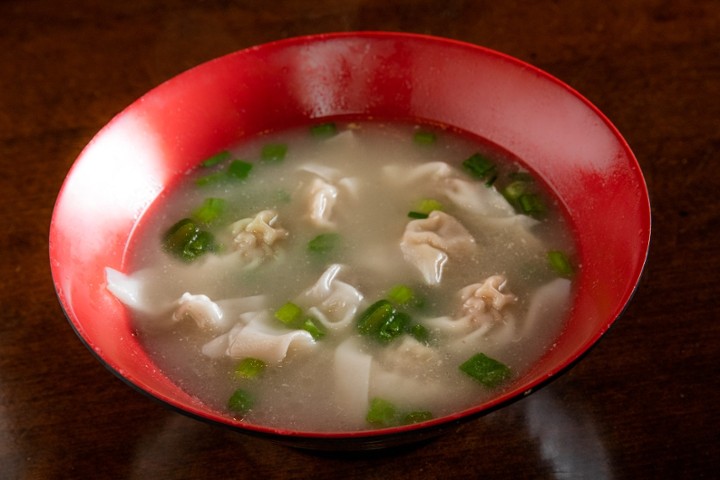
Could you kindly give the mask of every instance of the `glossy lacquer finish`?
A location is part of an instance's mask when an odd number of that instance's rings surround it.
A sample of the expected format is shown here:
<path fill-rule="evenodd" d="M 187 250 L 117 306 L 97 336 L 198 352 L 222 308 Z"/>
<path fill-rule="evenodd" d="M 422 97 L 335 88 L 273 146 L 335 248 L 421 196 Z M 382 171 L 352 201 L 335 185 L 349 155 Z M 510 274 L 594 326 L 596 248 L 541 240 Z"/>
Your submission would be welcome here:
<path fill-rule="evenodd" d="M 720 3 L 713 0 L 474 2 L 462 0 L 279 0 L 275 2 L 207 0 L 128 0 L 123 2 L 10 0 L 0 2 L 0 253 L 0 479 L 85 478 L 359 478 L 533 478 L 564 479 L 715 478 L 720 470 L 718 356 L 720 337 L 717 272 L 720 268 L 720 209 L 716 208 L 720 179 L 720 131 Z M 631 146 L 643 175 L 631 168 L 625 181 L 621 172 L 584 175 L 585 187 L 569 185 L 546 169 L 544 179 L 573 200 L 584 190 L 609 200 L 601 205 L 589 195 L 578 204 L 581 215 L 598 215 L 583 241 L 583 262 L 589 262 L 587 247 L 600 245 L 606 257 L 595 257 L 598 283 L 581 276 L 582 289 L 603 308 L 584 307 L 591 320 L 608 314 L 609 330 L 593 321 L 577 323 L 562 354 L 545 365 L 556 373 L 517 401 L 487 406 L 443 427 L 422 428 L 430 438 L 402 446 L 355 453 L 331 451 L 322 437 L 301 437 L 304 446 L 320 442 L 326 451 L 289 448 L 213 419 L 196 404 L 190 416 L 177 412 L 184 399 L 152 369 L 139 348 L 105 342 L 106 333 L 125 337 L 128 321 L 113 299 L 100 296 L 63 310 L 53 282 L 53 269 L 65 305 L 103 291 L 103 281 L 84 252 L 96 243 L 96 258 L 123 267 L 127 230 L 163 185 L 173 183 L 174 171 L 163 165 L 190 163 L 234 135 L 218 128 L 205 137 L 208 145 L 164 134 L 210 112 L 196 105 L 174 106 L 160 126 L 147 112 L 166 109 L 155 100 L 190 86 L 164 86 L 134 106 L 135 101 L 162 83 L 215 58 L 264 45 L 261 68 L 269 68 L 275 41 L 337 31 L 400 31 L 449 38 L 454 60 L 445 54 L 408 64 L 428 76 L 404 85 L 390 68 L 370 80 L 375 109 L 394 91 L 397 100 L 424 99 L 407 110 L 460 126 L 477 121 L 481 129 L 514 117 L 520 136 L 497 141 L 529 162 L 541 155 L 548 164 L 567 147 L 586 152 L 616 148 L 623 163 L 633 167 L 632 155 L 609 123 L 594 108 L 531 64 L 572 86 L 608 117 Z M 629 265 L 643 256 L 643 241 L 614 248 L 632 227 L 639 239 L 648 233 L 627 219 L 645 208 L 643 178 L 652 204 L 652 240 L 639 285 L 619 318 L 613 306 L 635 273 Z M 73 212 L 71 190 L 85 182 L 75 172 L 115 178 L 100 189 L 94 205 L 80 205 L 68 231 L 53 228 L 52 260 L 48 254 L 51 220 Z M 212 89 L 203 101 L 228 96 L 261 109 L 262 101 L 300 117 L 326 115 L 303 105 L 300 91 L 276 99 L 244 96 L 239 82 L 223 92 Z M 418 439 L 417 430 L 331 442 L 336 449 L 378 446 Z M 566 130 L 562 143 L 549 143 L 528 154 L 522 136 L 543 130 Z M 212 76 L 231 76 L 270 92 L 278 79 L 262 80 L 229 64 Z M 132 372 L 136 385 L 152 387 L 154 395 L 143 395 L 107 370 L 104 355 L 116 358 L 112 371 Z M 471 100 L 501 102 L 506 112 L 521 104 L 535 107 L 514 115 L 473 108 Z M 521 96 L 517 103 L 503 92 L 521 83 L 528 93 L 544 88 L 548 96 Z M 444 69 L 447 84 L 460 93 L 472 72 L 476 88 L 461 98 L 438 81 Z M 102 317 L 76 331 L 68 319 L 95 312 Z M 115 223 L 116 236 L 100 239 L 92 233 L 92 226 Z M 605 132 L 588 144 L 570 142 L 578 131 Z M 110 158 L 101 169 L 72 167 L 92 157 Z M 354 107 L 352 102 L 334 106 L 335 91 L 324 89 L 325 106 L 332 110 Z M 468 74 L 456 64 L 457 56 L 479 58 Z M 383 60 L 382 54 L 352 56 L 371 66 Z M 59 273 L 60 265 L 77 262 L 88 271 Z M 604 196 L 603 190 L 634 183 L 640 187 Z M 496 80 L 497 68 L 517 75 L 516 82 Z M 305 40 L 288 40 L 285 46 L 306 51 Z M 261 127 L 252 123 L 234 132 L 239 137 Z M 129 105 L 133 106 L 104 132 L 100 130 Z M 114 185 L 135 181 L 132 195 Z M 574 121 L 557 121 L 561 105 Z M 385 52 L 402 50 L 387 39 Z M 576 363 L 569 361 L 592 343 Z M 410 63 L 411 53 L 395 56 Z M 280 114 L 266 111 L 268 122 Z"/>
<path fill-rule="evenodd" d="M 571 365 L 602 335 L 623 310 L 637 284 L 646 257 L 650 233 L 650 211 L 645 185 L 637 162 L 622 137 L 597 109 L 560 81 L 520 61 L 475 45 L 433 37 L 405 34 L 372 32 L 334 34 L 297 38 L 246 49 L 196 67 L 149 92 L 116 117 L 89 144 L 71 170 L 59 196 L 50 229 L 50 257 L 58 294 L 72 326 L 101 361 L 130 384 L 189 414 L 301 447 L 327 449 L 380 448 L 422 439 L 462 419 L 481 414 L 527 394 Z M 146 355 L 136 337 L 126 311 L 105 288 L 104 271 L 108 266 L 122 271 L 133 227 L 162 190 L 174 184 L 186 171 L 214 153 L 261 132 L 344 115 L 382 119 L 415 119 L 452 126 L 489 140 L 513 152 L 553 189 L 566 209 L 578 239 L 580 270 L 571 317 L 556 344 L 535 367 L 498 398 L 454 415 L 418 425 L 354 433 L 284 432 L 237 420 L 212 410 L 170 382 Z"/>

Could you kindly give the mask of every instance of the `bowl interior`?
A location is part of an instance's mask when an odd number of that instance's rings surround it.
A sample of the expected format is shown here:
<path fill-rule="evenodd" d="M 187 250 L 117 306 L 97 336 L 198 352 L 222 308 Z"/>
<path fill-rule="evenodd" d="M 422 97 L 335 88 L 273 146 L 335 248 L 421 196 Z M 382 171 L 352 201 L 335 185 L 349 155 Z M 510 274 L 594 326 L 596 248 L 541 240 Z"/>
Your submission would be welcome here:
<path fill-rule="evenodd" d="M 298 125 L 320 117 L 353 116 L 423 120 L 453 126 L 492 141 L 523 160 L 556 192 L 576 232 L 582 270 L 577 283 L 577 298 L 569 323 L 556 345 L 514 388 L 499 398 L 448 418 L 435 420 L 435 425 L 484 412 L 530 391 L 569 366 L 600 338 L 622 311 L 634 291 L 646 259 L 650 233 L 650 213 L 646 186 L 634 156 L 618 132 L 596 108 L 559 80 L 517 60 L 477 46 L 426 36 L 384 33 L 358 33 L 301 37 L 240 51 L 196 67 L 155 88 L 114 118 L 89 144 L 72 167 L 57 200 L 50 232 L 50 259 L 57 294 L 69 320 L 80 337 L 102 362 L 135 387 L 191 415 L 267 434 L 300 434 L 244 425 L 213 412 L 173 384 L 156 368 L 138 343 L 126 310 L 105 288 L 104 267 L 123 270 L 132 229 L 156 197 L 202 159 L 257 133 Z M 324 434 L 320 437 L 342 437 L 350 434 Z"/>

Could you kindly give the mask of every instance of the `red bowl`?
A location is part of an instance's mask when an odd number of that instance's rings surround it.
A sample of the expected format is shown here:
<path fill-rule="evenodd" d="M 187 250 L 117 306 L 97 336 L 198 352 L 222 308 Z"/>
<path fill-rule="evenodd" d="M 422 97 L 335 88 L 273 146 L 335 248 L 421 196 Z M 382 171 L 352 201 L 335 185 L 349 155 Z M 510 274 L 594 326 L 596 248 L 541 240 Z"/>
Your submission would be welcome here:
<path fill-rule="evenodd" d="M 646 186 L 636 159 L 621 135 L 599 110 L 563 82 L 519 60 L 482 47 L 451 40 L 412 34 L 366 32 L 321 35 L 295 38 L 246 49 L 200 65 L 164 83 L 130 105 L 97 134 L 75 162 L 59 193 L 50 228 L 49 249 L 53 279 L 59 300 L 75 332 L 106 367 L 132 386 L 188 416 L 300 447 L 324 449 L 363 449 L 387 447 L 423 439 L 520 399 L 569 368 L 596 343 L 626 307 L 638 283 L 647 256 L 650 234 L 650 208 Z M 458 413 L 420 424 L 377 431 L 325 433 L 280 430 L 237 421 L 209 408 L 179 388 L 153 364 L 134 334 L 127 310 L 105 289 L 105 266 L 122 270 L 126 263 L 129 240 L 139 219 L 163 190 L 178 181 L 188 169 L 210 155 L 257 133 L 307 123 L 317 118 L 345 116 L 410 119 L 449 125 L 492 141 L 524 161 L 555 191 L 575 230 L 582 269 L 576 284 L 576 300 L 570 318 L 555 347 L 533 368 L 501 396 Z"/>

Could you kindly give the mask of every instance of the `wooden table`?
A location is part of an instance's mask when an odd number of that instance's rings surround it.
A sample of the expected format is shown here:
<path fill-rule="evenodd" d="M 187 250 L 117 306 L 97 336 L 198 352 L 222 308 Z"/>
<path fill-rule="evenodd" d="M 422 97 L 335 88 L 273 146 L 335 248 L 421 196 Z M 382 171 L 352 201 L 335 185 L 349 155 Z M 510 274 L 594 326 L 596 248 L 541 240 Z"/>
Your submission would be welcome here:
<path fill-rule="evenodd" d="M 718 384 L 720 341 L 720 203 L 720 3 L 715 0 L 680 1 L 640 0 L 634 2 L 570 0 L 520 2 L 381 0 L 170 1 L 128 0 L 120 2 L 29 0 L 6 0 L 0 3 L 0 220 L 0 478 L 388 478 L 398 476 L 413 478 L 716 478 L 720 469 L 720 398 Z M 464 426 L 459 432 L 413 448 L 370 455 L 324 455 L 298 451 L 200 423 L 173 412 L 130 389 L 101 366 L 74 335 L 57 303 L 48 269 L 47 236 L 54 199 L 66 173 L 83 147 L 107 121 L 150 88 L 194 65 L 244 47 L 296 35 L 340 30 L 396 30 L 440 35 L 483 45 L 523 59 L 566 81 L 598 106 L 624 134 L 644 169 L 654 210 L 653 239 L 644 279 L 627 311 L 593 351 L 569 373 L 529 398 Z"/>

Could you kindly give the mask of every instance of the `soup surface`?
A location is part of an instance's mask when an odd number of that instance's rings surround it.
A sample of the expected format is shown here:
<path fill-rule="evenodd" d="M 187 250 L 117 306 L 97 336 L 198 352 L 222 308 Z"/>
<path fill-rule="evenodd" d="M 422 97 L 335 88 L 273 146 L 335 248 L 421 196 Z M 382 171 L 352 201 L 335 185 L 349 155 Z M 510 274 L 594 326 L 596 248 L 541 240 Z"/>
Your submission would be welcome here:
<path fill-rule="evenodd" d="M 137 230 L 128 273 L 107 269 L 108 289 L 132 310 L 139 337 L 156 363 L 181 387 L 215 409 L 254 424 L 303 431 L 347 431 L 387 427 L 446 415 L 472 406 L 499 394 L 546 352 L 560 332 L 571 302 L 574 249 L 570 232 L 551 196 L 510 155 L 491 145 L 445 129 L 401 123 L 362 122 L 326 123 L 261 136 L 206 160 L 159 200 Z"/>

